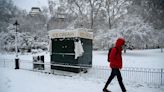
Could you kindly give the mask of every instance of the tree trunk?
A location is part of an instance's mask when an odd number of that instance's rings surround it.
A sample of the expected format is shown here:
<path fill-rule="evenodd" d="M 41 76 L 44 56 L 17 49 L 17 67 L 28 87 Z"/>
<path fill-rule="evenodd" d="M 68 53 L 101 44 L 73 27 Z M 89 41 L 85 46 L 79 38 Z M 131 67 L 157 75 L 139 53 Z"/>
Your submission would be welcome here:
<path fill-rule="evenodd" d="M 109 16 L 108 21 L 108 25 L 110 30 L 111 28 L 112 24 L 111 26 L 111 20 Z"/>
<path fill-rule="evenodd" d="M 93 20 L 94 22 L 93 14 L 93 10 L 91 10 L 91 29 L 93 29 Z"/>

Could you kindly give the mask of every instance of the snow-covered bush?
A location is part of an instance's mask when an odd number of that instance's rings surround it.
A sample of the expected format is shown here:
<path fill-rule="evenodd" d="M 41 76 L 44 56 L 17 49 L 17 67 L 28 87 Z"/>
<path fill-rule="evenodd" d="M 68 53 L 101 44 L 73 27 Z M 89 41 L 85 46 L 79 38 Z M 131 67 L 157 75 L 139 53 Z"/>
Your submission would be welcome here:
<path fill-rule="evenodd" d="M 153 48 L 156 43 L 157 45 L 157 37 L 155 37 L 154 30 L 150 24 L 144 22 L 144 19 L 143 21 L 142 17 L 134 15 L 131 15 L 129 14 L 125 16 L 123 20 L 120 21 L 119 26 L 119 30 L 120 30 L 122 35 L 126 40 L 128 45 L 131 45 L 135 47 L 136 48 Z"/>
<path fill-rule="evenodd" d="M 17 32 L 17 36 L 18 40 L 17 42 L 18 50 L 22 52 L 27 51 L 27 52 L 31 51 L 32 48 L 37 48 L 37 49 L 39 48 L 45 50 L 47 50 L 48 44 L 44 38 L 39 38 L 35 39 L 35 36 L 30 34 L 29 32 L 21 32 L 23 33 Z M 1 43 L 0 41 L 1 47 L 0 49 L 2 50 L 9 51 L 15 51 L 15 31 L 13 30 L 9 30 L 9 32 L 8 33 L 4 32 L 1 32 L 0 35 L 1 35 L 0 37 Z"/>
<path fill-rule="evenodd" d="M 142 49 L 145 48 L 154 48 L 158 47 L 158 38 L 157 33 L 156 33 L 154 28 L 149 24 L 144 22 L 144 21 L 141 16 L 126 14 L 128 15 L 126 15 L 122 17 L 118 21 L 117 26 L 115 26 L 115 28 L 106 31 L 100 30 L 99 29 L 97 34 L 95 34 L 94 41 L 94 45 L 95 47 L 99 47 L 101 49 L 107 49 L 113 45 L 111 44 L 114 44 L 116 39 L 119 37 L 124 37 L 126 41 L 127 47 L 128 48 L 132 48 L 130 47 Z"/>

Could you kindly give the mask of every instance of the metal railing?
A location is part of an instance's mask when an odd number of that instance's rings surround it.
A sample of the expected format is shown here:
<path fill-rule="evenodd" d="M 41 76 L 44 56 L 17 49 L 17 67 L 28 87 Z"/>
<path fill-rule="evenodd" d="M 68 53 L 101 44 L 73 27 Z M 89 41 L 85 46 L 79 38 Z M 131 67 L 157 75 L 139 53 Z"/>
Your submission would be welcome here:
<path fill-rule="evenodd" d="M 57 75 L 72 76 L 76 75 L 80 75 L 81 77 L 95 79 L 99 79 L 105 81 L 107 80 L 111 72 L 111 69 L 107 66 L 92 66 L 92 68 L 88 68 L 89 66 L 81 65 L 77 65 L 59 64 L 52 64 L 45 62 L 47 63 L 35 63 L 31 61 L 27 60 L 20 60 L 20 69 L 30 70 L 34 71 L 50 73 Z M 152 85 L 164 85 L 164 69 L 148 68 L 140 68 L 130 67 L 126 67 L 121 70 L 121 73 L 124 81 L 128 81 L 140 83 L 144 83 Z M 56 70 L 54 70 L 50 69 L 50 66 L 60 66 L 64 67 L 79 68 L 83 69 L 87 68 L 87 71 L 88 72 L 84 72 L 86 73 L 81 72 L 77 74 L 78 73 L 72 73 L 64 71 Z M 15 61 L 10 59 L 0 59 L 0 67 L 15 68 Z M 37 70 L 33 69 L 33 64 L 44 64 L 45 68 L 44 70 Z"/>

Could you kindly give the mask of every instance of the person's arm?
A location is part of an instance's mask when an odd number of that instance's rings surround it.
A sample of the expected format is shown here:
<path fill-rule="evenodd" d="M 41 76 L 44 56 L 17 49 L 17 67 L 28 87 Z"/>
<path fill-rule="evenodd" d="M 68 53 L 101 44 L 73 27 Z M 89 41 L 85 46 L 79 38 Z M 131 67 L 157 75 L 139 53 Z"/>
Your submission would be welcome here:
<path fill-rule="evenodd" d="M 116 48 L 113 48 L 111 51 L 111 53 L 109 57 L 110 57 L 110 61 L 113 62 L 114 59 L 116 54 Z"/>

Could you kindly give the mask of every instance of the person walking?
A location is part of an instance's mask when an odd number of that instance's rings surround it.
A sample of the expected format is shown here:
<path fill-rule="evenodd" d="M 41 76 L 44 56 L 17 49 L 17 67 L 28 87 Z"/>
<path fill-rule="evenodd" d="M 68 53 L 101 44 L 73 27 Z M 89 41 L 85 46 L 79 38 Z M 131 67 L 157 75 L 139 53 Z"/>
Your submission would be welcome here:
<path fill-rule="evenodd" d="M 108 79 L 103 89 L 103 92 L 112 92 L 106 88 L 108 87 L 108 86 L 111 82 L 114 77 L 117 76 L 118 81 L 121 88 L 122 92 L 126 92 L 126 89 L 123 83 L 122 78 L 120 71 L 120 70 L 122 67 L 122 49 L 125 43 L 125 39 L 123 38 L 118 38 L 115 44 L 115 47 L 112 48 L 111 52 L 108 57 L 110 58 L 110 68 L 112 69 L 111 74 Z"/>

